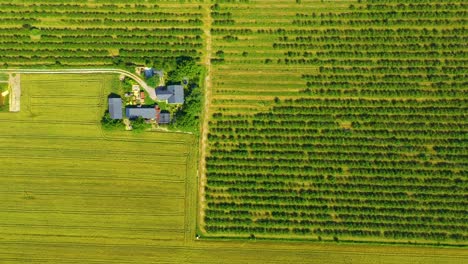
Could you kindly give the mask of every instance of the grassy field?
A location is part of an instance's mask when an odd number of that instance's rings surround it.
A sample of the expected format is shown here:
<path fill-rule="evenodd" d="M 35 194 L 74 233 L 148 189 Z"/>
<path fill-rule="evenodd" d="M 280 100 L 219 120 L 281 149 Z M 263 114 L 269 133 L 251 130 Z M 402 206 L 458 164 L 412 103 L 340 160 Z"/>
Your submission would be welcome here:
<path fill-rule="evenodd" d="M 188 235 L 194 236 L 192 231 L 194 218 L 190 210 L 193 200 L 189 183 L 194 181 L 194 169 L 193 150 L 190 146 L 193 141 L 193 137 L 183 134 L 149 133 L 137 135 L 126 132 L 105 132 L 101 130 L 99 121 L 107 106 L 106 98 L 109 93 L 118 87 L 117 75 L 66 75 L 22 74 L 22 109 L 20 113 L 0 113 L 0 144 L 2 148 L 0 159 L 2 169 L 0 174 L 1 212 L 0 223 L 3 243 L 10 240 L 19 242 L 14 247 L 22 248 L 21 241 L 39 239 L 44 242 L 48 241 L 73 240 L 77 242 L 108 241 L 132 240 L 142 244 L 157 242 L 184 242 Z"/>

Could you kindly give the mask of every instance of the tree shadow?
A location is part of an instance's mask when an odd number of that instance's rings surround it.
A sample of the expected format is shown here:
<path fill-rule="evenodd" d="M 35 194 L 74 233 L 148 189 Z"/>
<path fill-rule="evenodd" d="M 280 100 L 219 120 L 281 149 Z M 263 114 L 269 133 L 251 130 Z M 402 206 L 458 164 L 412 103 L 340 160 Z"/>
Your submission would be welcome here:
<path fill-rule="evenodd" d="M 108 99 L 113 98 L 121 98 L 121 96 L 115 93 L 111 93 L 108 95 Z"/>

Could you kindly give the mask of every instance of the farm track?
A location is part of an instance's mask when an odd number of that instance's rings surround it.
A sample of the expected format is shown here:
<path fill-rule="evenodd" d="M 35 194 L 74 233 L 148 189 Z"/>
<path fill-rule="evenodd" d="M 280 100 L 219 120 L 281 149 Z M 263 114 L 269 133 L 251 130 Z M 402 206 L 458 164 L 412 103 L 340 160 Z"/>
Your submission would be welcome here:
<path fill-rule="evenodd" d="M 203 62 L 206 68 L 206 75 L 204 83 L 204 99 L 203 116 L 201 126 L 199 167 L 198 175 L 199 173 L 198 186 L 199 184 L 198 193 L 198 209 L 197 224 L 200 229 L 204 231 L 205 192 L 206 180 L 206 155 L 208 142 L 209 120 L 210 116 L 212 85 L 212 67 L 211 63 L 212 55 L 212 38 L 211 33 L 212 23 L 211 12 L 208 5 L 205 5 L 204 12 L 204 21 L 203 28 L 205 39 L 205 52 Z"/>
<path fill-rule="evenodd" d="M 0 73 L 11 73 L 36 74 L 101 74 L 109 73 L 112 74 L 120 74 L 130 78 L 136 81 L 149 95 L 151 99 L 156 100 L 156 96 L 154 88 L 148 86 L 145 81 L 144 81 L 138 76 L 134 74 L 127 71 L 121 69 L 103 68 L 98 68 L 94 69 L 72 69 L 50 70 L 28 69 L 9 69 L 5 70 L 0 68 Z"/>
<path fill-rule="evenodd" d="M 20 138 L 33 139 L 37 138 L 38 139 L 61 139 L 66 140 L 73 139 L 86 141 L 93 140 L 99 141 L 103 138 L 98 138 L 97 140 L 95 136 L 57 136 L 53 135 L 53 136 L 48 135 L 42 136 L 31 134 L 29 135 L 26 134 L 22 135 L 0 135 L 0 138 L 8 138 L 15 139 Z M 139 139 L 131 139 L 120 137 L 122 138 L 116 137 L 102 137 L 105 139 L 110 141 L 123 142 L 136 142 L 134 143 L 143 142 L 148 142 L 147 140 Z M 185 145 L 187 141 L 181 141 L 161 140 L 150 141 L 153 143 L 178 144 Z M 88 124 L 81 124 L 84 126 L 91 125 L 91 124 L 95 125 L 95 123 L 90 123 Z M 66 122 L 62 124 L 70 124 Z"/>

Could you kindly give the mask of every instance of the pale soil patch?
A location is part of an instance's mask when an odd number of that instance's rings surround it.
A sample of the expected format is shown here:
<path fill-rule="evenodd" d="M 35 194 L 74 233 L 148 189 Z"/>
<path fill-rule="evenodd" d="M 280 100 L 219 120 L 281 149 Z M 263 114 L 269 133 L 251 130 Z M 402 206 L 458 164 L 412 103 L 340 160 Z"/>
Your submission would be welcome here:
<path fill-rule="evenodd" d="M 10 90 L 10 106 L 9 111 L 12 112 L 19 112 L 20 110 L 20 101 L 21 93 L 20 78 L 20 74 L 10 74 L 9 82 Z"/>
<path fill-rule="evenodd" d="M 130 123 L 129 119 L 123 119 L 124 125 L 125 123 L 125 128 L 127 131 L 131 131 L 132 129 L 131 123 Z"/>

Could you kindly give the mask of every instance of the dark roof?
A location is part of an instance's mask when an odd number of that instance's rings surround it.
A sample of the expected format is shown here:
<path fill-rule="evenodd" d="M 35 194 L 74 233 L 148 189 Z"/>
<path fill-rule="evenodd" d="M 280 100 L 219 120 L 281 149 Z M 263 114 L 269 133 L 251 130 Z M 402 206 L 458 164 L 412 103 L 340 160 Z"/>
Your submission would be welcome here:
<path fill-rule="evenodd" d="M 111 118 L 114 119 L 122 119 L 122 99 L 120 98 L 110 98 L 108 99 L 109 107 L 109 113 Z"/>
<path fill-rule="evenodd" d="M 167 87 L 158 87 L 156 90 L 156 95 L 158 100 L 163 101 L 167 100 L 174 95 L 173 94 L 171 91 L 169 91 Z"/>
<path fill-rule="evenodd" d="M 149 69 L 145 69 L 144 72 L 146 78 L 150 78 L 154 76 L 155 73 L 153 69 L 151 68 Z"/>
<path fill-rule="evenodd" d="M 172 91 L 174 95 L 173 97 L 168 99 L 168 103 L 184 104 L 184 89 L 182 85 L 170 85 L 169 87 L 168 85 L 168 90 Z"/>
<path fill-rule="evenodd" d="M 127 118 L 132 119 L 136 118 L 141 117 L 145 119 L 152 119 L 156 118 L 156 112 L 155 108 L 149 108 L 131 107 L 127 107 L 126 110 L 126 114 Z"/>
<path fill-rule="evenodd" d="M 158 100 L 165 101 L 167 100 L 168 103 L 175 104 L 183 104 L 184 102 L 184 89 L 182 85 L 170 85 L 167 87 L 158 87 L 156 90 L 156 95 L 158 99 Z"/>
<path fill-rule="evenodd" d="M 170 113 L 160 113 L 159 119 L 158 123 L 161 124 L 166 124 L 170 123 Z"/>
<path fill-rule="evenodd" d="M 152 68 L 148 68 L 150 69 L 145 69 L 144 72 L 146 78 L 150 78 L 154 76 L 154 75 L 158 75 L 158 77 L 162 77 L 164 76 L 164 72 L 161 70 L 156 70 Z"/>

